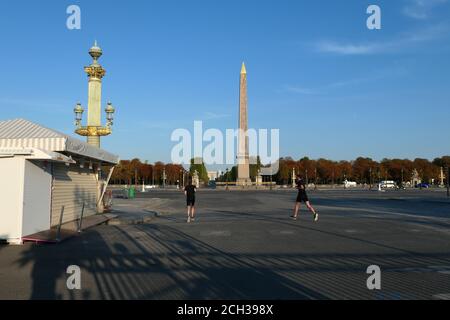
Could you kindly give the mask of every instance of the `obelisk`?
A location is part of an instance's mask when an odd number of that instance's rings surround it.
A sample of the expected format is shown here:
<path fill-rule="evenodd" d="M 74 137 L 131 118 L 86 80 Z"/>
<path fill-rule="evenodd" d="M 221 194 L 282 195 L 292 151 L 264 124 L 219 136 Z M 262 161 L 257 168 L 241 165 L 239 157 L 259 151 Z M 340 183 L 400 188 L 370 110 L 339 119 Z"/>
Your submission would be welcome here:
<path fill-rule="evenodd" d="M 237 185 L 243 186 L 251 184 L 249 173 L 249 158 L 248 135 L 247 133 L 248 129 L 247 86 L 247 77 L 245 65 L 243 62 L 240 74 L 240 81 L 239 104 L 239 124 L 238 143 L 238 147 L 237 158 L 238 166 Z"/>

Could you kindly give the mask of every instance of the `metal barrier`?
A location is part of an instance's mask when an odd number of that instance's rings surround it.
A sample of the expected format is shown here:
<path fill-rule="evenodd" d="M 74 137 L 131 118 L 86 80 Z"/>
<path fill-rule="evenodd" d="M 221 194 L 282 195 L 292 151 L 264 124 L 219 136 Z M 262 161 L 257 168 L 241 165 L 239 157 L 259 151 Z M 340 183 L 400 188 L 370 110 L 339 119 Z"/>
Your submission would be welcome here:
<path fill-rule="evenodd" d="M 60 242 L 61 240 L 61 229 L 63 218 L 64 210 L 64 206 L 62 206 L 59 222 L 59 224 L 57 230 L 56 238 L 56 242 Z"/>
<path fill-rule="evenodd" d="M 78 233 L 81 233 L 82 227 L 82 221 L 84 212 L 85 204 L 86 203 L 83 203 L 82 208 L 82 209 L 79 222 L 78 229 Z"/>

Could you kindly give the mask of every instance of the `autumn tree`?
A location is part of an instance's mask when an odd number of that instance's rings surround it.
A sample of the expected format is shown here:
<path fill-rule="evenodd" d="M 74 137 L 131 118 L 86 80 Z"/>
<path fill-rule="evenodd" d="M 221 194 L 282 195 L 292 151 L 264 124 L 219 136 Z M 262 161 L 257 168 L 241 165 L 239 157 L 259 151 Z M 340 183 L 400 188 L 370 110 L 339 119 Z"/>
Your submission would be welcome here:
<path fill-rule="evenodd" d="M 434 165 L 428 160 L 426 159 L 416 158 L 413 162 L 415 167 L 418 172 L 421 179 L 426 182 L 431 182 L 432 179 L 438 180 L 439 179 L 440 169 L 438 166 Z"/>
<path fill-rule="evenodd" d="M 371 172 L 373 172 L 374 168 L 378 168 L 378 163 L 374 161 L 370 158 L 358 157 L 353 163 L 353 176 L 356 180 L 357 182 L 362 183 L 370 183 L 371 179 Z M 382 170 L 381 167 L 380 170 Z"/>
<path fill-rule="evenodd" d="M 417 158 L 412 161 L 408 159 L 384 159 L 379 163 L 369 158 L 359 157 L 353 161 L 334 161 L 322 158 L 315 160 L 304 157 L 297 161 L 289 157 L 279 158 L 279 171 L 273 174 L 272 179 L 278 184 L 287 184 L 291 183 L 292 169 L 305 178 L 307 175 L 309 181 L 321 184 L 342 183 L 344 179 L 354 180 L 360 183 L 376 183 L 382 180 L 393 180 L 400 184 L 402 180 L 405 182 L 411 179 L 413 171 L 417 170 L 421 179 L 426 182 L 431 182 L 432 179 L 439 181 L 441 167 L 445 168 L 450 165 L 450 155 L 435 159 L 431 162 L 426 159 Z M 147 183 L 154 180 L 156 184 L 162 184 L 163 174 L 165 169 L 167 184 L 174 184 L 183 177 L 182 173 L 186 172 L 181 165 L 173 164 L 165 164 L 159 161 L 152 165 L 135 158 L 131 160 L 121 160 L 114 170 L 111 181 L 116 184 L 124 184 Z M 192 159 L 189 171 L 192 175 L 196 169 L 201 181 L 207 183 L 209 179 L 204 163 L 194 164 Z M 222 175 L 219 181 L 237 181 L 237 166 L 233 166 L 227 175 Z M 250 177 L 254 182 L 259 169 L 263 167 L 258 156 L 257 163 L 250 165 Z"/>
<path fill-rule="evenodd" d="M 318 176 L 318 182 L 327 184 L 330 183 L 334 183 L 336 182 L 336 178 L 340 178 L 337 176 L 337 172 L 335 164 L 333 161 L 321 158 L 316 161 L 317 172 Z"/>

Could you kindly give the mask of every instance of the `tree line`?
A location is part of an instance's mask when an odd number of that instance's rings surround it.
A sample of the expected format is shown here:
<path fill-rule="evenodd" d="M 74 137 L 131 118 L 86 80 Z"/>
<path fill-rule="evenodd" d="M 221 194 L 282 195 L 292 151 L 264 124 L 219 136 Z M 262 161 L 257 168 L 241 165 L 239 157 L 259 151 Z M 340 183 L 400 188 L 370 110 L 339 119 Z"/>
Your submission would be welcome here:
<path fill-rule="evenodd" d="M 292 170 L 301 175 L 311 183 L 324 184 L 341 184 L 346 179 L 362 184 L 373 184 L 383 180 L 392 180 L 398 183 L 411 181 L 415 171 L 422 182 L 432 183 L 440 183 L 441 168 L 445 169 L 443 175 L 447 176 L 446 168 L 450 166 L 450 156 L 445 156 L 432 160 L 417 158 L 413 160 L 405 159 L 385 159 L 378 161 L 365 157 L 360 157 L 351 161 L 344 160 L 340 161 L 335 161 L 322 158 L 315 160 L 304 157 L 299 160 L 295 160 L 290 157 L 279 158 L 279 171 L 270 178 L 278 184 L 288 184 L 292 182 Z M 173 185 L 183 181 L 186 183 L 189 175 L 193 175 L 196 170 L 201 181 L 207 184 L 208 180 L 207 170 L 204 164 L 196 164 L 191 160 L 190 170 L 185 170 L 182 165 L 159 162 L 149 164 L 136 158 L 131 160 L 121 160 L 115 169 L 111 178 L 111 184 L 154 184 L 159 185 L 163 184 L 164 176 L 166 184 Z M 237 165 L 222 174 L 218 179 L 223 182 L 227 181 L 232 182 L 237 180 Z M 254 182 L 262 165 L 258 157 L 257 163 L 250 166 L 250 177 Z M 266 182 L 270 177 L 265 177 Z"/>
<path fill-rule="evenodd" d="M 203 162 L 199 164 L 194 163 L 194 159 L 191 159 L 190 169 L 187 172 L 182 165 L 169 163 L 167 164 L 159 161 L 153 164 L 149 164 L 147 161 L 142 162 L 137 158 L 130 160 L 121 160 L 114 170 L 110 182 L 113 184 L 126 184 L 130 185 L 137 184 L 143 184 L 161 185 L 165 182 L 167 185 L 186 184 L 188 180 L 189 176 L 193 176 L 196 170 L 201 182 L 208 183 L 208 178 L 207 170 Z"/>
<path fill-rule="evenodd" d="M 165 163 L 159 161 L 153 164 L 149 164 L 148 162 L 142 162 L 136 158 L 131 160 L 121 160 L 114 170 L 113 174 L 112 174 L 110 183 L 115 184 L 126 184 L 130 185 L 135 184 L 146 184 L 163 185 L 164 175 L 165 173 L 165 180 L 166 184 L 173 185 L 177 184 L 177 181 L 183 180 L 183 174 L 187 174 L 182 166 L 177 164 Z"/>
<path fill-rule="evenodd" d="M 341 184 L 344 180 L 355 181 L 361 184 L 373 184 L 383 180 L 392 180 L 399 184 L 412 180 L 414 173 L 417 173 L 418 178 L 423 182 L 432 183 L 440 183 L 441 169 L 443 167 L 444 176 L 447 177 L 447 169 L 450 165 L 450 156 L 444 156 L 430 161 L 427 159 L 417 158 L 413 160 L 405 159 L 384 159 L 379 162 L 367 157 L 360 157 L 351 161 L 344 160 L 340 161 L 335 161 L 321 158 L 314 160 L 304 157 L 299 160 L 295 160 L 290 157 L 279 158 L 279 171 L 272 176 L 272 180 L 278 184 L 288 184 L 292 182 L 292 175 L 293 169 L 310 183 L 323 184 Z M 221 181 L 236 181 L 237 175 L 237 168 L 235 165 L 218 179 Z M 250 165 L 250 176 L 254 182 L 258 171 L 262 166 L 258 161 L 258 164 Z"/>

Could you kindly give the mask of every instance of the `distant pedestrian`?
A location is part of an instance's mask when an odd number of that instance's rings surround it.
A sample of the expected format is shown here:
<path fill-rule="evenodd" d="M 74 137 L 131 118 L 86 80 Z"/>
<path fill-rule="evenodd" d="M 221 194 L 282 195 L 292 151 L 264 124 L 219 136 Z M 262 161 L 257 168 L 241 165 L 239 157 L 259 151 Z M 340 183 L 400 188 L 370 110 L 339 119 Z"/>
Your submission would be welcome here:
<path fill-rule="evenodd" d="M 318 213 L 315 210 L 310 204 L 308 196 L 306 192 L 306 186 L 303 179 L 298 175 L 297 176 L 296 183 L 298 191 L 298 193 L 294 210 L 294 213 L 291 217 L 295 220 L 297 220 L 298 216 L 299 209 L 302 201 L 303 202 L 304 202 L 309 210 L 313 215 L 313 219 L 316 223 L 318 221 L 319 217 Z"/>
<path fill-rule="evenodd" d="M 192 177 L 189 177 L 188 183 L 189 184 L 185 187 L 184 192 L 186 196 L 187 208 L 187 212 L 188 216 L 187 221 L 189 223 L 195 220 L 195 198 L 196 188 L 192 183 Z"/>

